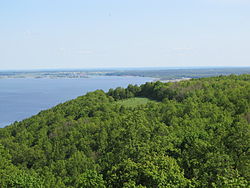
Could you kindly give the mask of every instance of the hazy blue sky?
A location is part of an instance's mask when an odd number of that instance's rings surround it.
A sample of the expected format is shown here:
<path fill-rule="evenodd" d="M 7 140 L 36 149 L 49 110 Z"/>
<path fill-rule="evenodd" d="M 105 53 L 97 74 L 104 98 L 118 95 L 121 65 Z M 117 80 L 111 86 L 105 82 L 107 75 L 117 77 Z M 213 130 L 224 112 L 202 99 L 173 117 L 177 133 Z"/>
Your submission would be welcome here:
<path fill-rule="evenodd" d="M 30 69 L 53 68 L 79 68 L 102 67 L 146 67 L 157 66 L 161 67 L 198 66 L 250 66 L 250 0 L 112 0 L 0 0 L 0 69 Z"/>

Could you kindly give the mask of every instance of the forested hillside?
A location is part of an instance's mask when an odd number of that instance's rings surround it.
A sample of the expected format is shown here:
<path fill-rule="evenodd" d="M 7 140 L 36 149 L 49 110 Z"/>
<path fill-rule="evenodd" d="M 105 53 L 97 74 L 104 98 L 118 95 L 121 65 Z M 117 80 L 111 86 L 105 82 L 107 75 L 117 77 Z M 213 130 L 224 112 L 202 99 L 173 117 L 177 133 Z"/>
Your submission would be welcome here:
<path fill-rule="evenodd" d="M 126 89 L 122 88 L 110 89 L 108 93 L 98 90 L 51 108 L 21 122 L 17 122 L 7 127 L 0 129 L 0 187 L 80 187 L 93 188 L 112 187 L 116 188 L 123 187 L 167 187 L 171 188 L 200 187 L 220 187 L 231 188 L 240 187 L 244 188 L 250 186 L 250 157 L 249 153 L 250 143 L 250 75 L 232 75 L 197 79 L 175 83 L 165 83 L 157 82 L 136 86 L 129 85 Z"/>

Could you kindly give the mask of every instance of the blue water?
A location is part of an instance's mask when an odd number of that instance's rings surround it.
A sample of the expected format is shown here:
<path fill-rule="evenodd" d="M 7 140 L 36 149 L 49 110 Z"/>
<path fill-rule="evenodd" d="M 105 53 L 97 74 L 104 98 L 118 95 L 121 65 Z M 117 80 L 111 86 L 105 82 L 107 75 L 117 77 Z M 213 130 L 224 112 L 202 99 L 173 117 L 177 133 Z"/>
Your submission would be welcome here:
<path fill-rule="evenodd" d="M 19 121 L 29 117 L 38 113 L 39 111 L 47 109 L 53 106 L 71 99 L 73 99 L 90 91 L 93 91 L 97 89 L 102 89 L 107 92 L 109 88 L 114 88 L 120 86 L 125 87 L 129 84 L 136 84 L 140 85 L 146 82 L 153 81 L 153 78 L 139 77 L 106 77 L 96 77 L 76 79 L 8 79 L 0 79 L 0 127 L 3 127 L 12 123 L 15 121 Z"/>

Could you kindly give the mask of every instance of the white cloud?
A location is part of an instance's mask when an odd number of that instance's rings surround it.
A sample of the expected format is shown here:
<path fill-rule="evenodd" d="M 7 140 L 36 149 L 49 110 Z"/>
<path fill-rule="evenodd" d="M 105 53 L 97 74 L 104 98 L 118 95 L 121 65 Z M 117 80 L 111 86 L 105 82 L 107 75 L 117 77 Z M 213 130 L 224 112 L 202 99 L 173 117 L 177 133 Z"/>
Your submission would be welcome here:
<path fill-rule="evenodd" d="M 80 54 L 92 54 L 95 53 L 91 50 L 77 50 L 77 53 Z"/>
<path fill-rule="evenodd" d="M 29 29 L 26 30 L 22 33 L 27 37 L 35 37 L 39 35 L 39 33 L 37 32 L 35 32 Z"/>

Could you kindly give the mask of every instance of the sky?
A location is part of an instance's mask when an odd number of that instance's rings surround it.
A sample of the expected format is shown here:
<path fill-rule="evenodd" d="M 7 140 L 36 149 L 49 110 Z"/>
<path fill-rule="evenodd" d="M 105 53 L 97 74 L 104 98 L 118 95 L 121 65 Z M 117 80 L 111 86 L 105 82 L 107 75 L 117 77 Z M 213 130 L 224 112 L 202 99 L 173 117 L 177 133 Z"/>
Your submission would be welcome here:
<path fill-rule="evenodd" d="M 72 69 L 120 67 L 157 67 L 222 66 L 250 66 L 250 0 L 21 0 L 0 0 L 0 70 L 43 69 Z"/>

